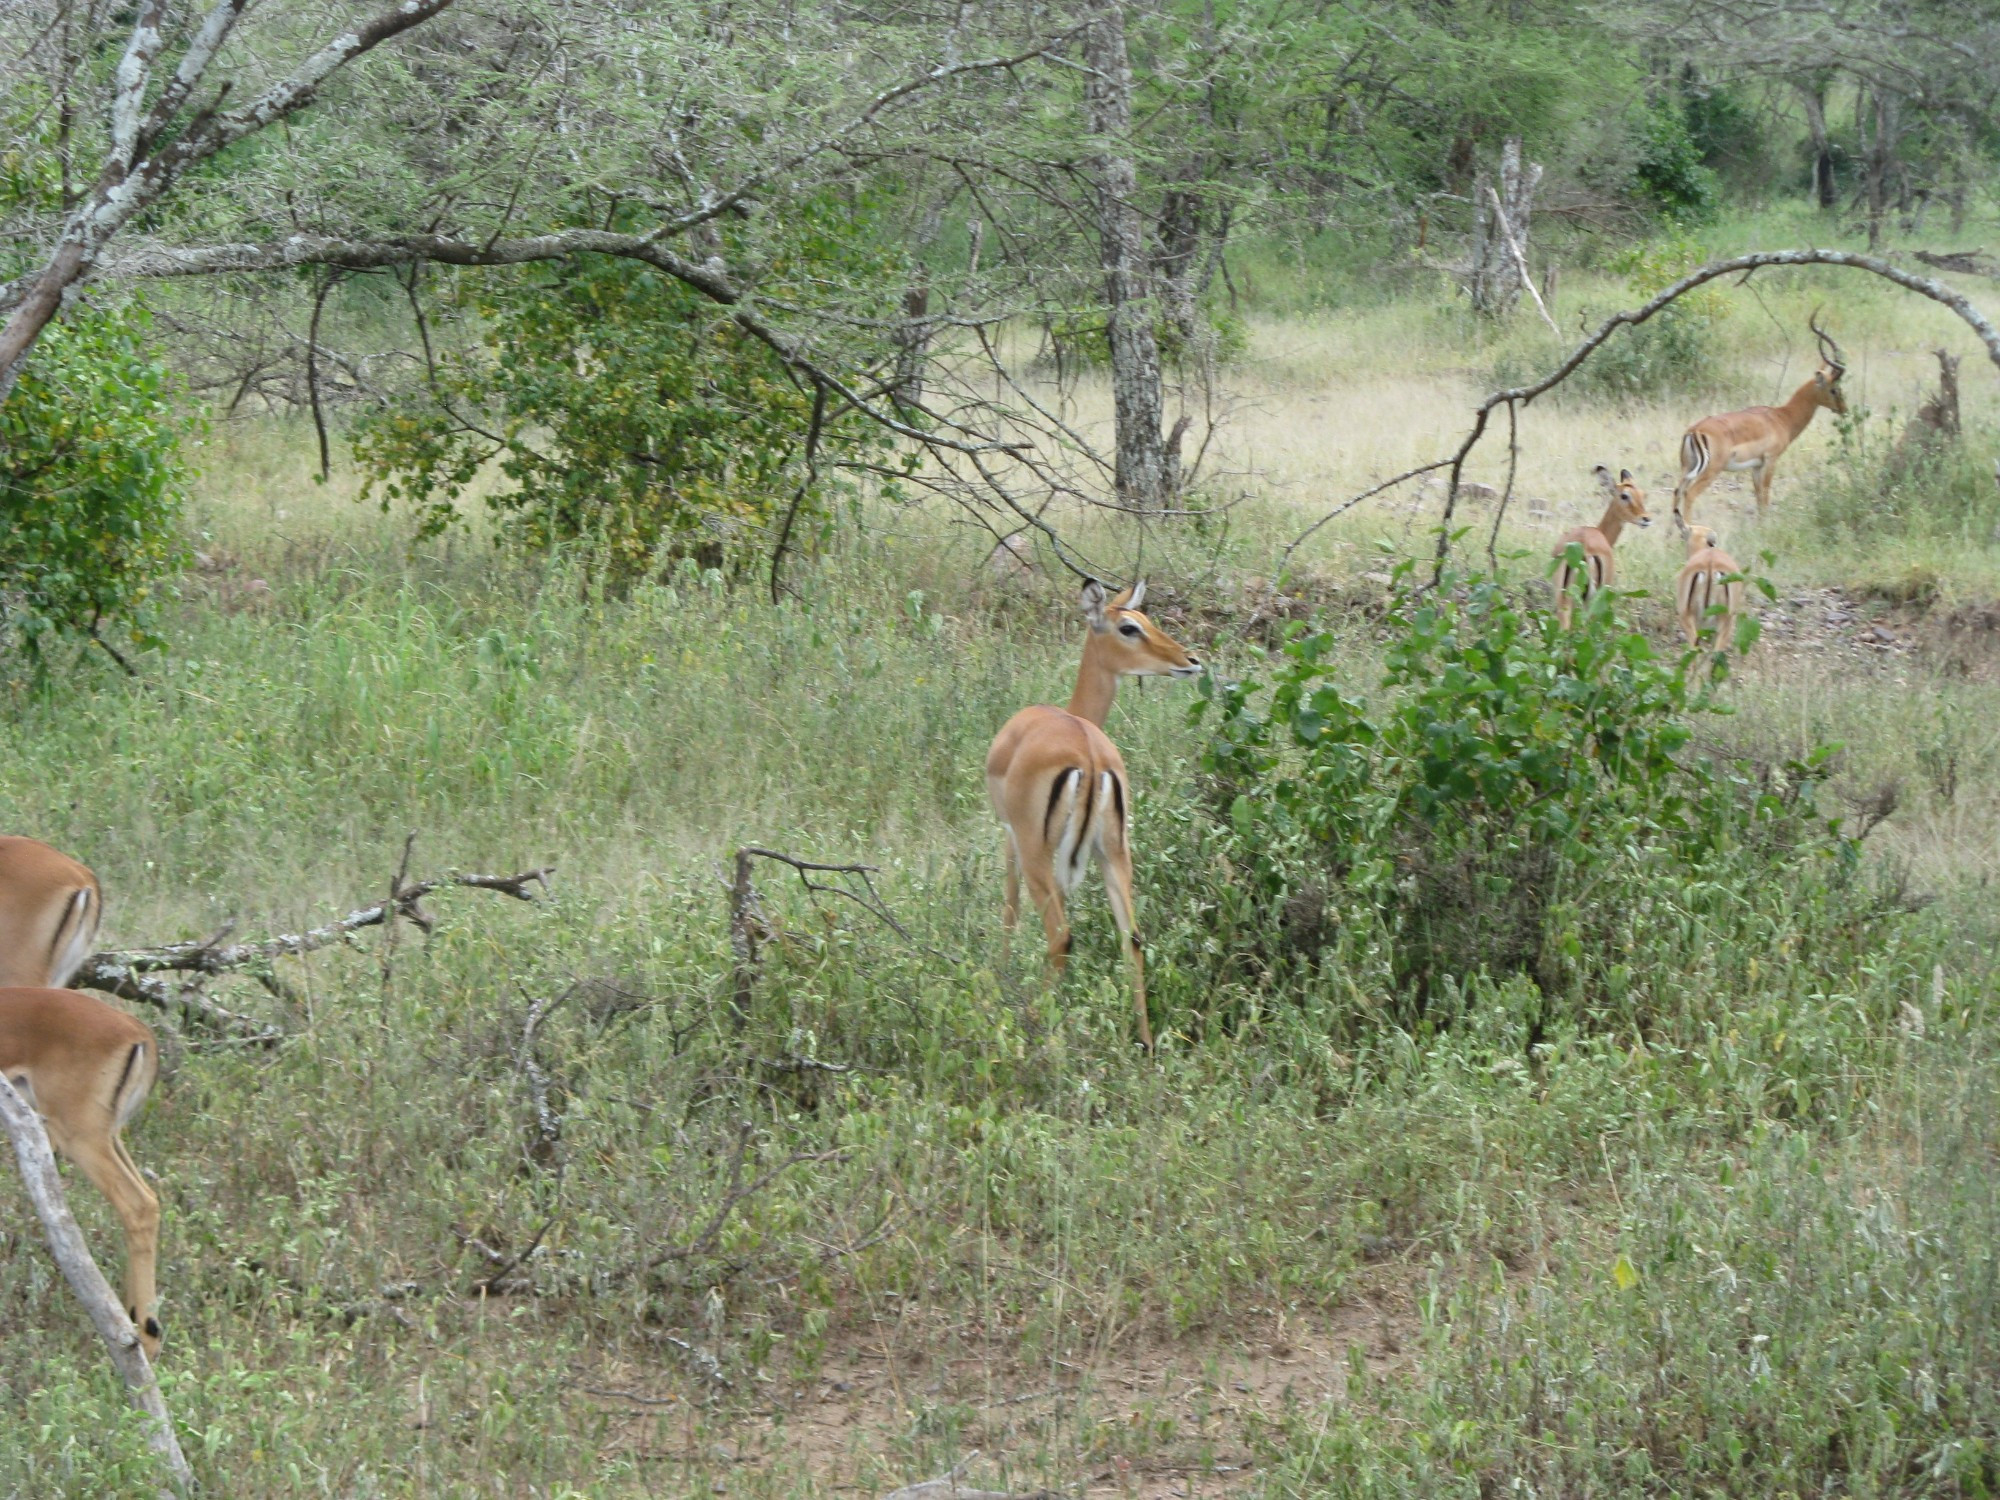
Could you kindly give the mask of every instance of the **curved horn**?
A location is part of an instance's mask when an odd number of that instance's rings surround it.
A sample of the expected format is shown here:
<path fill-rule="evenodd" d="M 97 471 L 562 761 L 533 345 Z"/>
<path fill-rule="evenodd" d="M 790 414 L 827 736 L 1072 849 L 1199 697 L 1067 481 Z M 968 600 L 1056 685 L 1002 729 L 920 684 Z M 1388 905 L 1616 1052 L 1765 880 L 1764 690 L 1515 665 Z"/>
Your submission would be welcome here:
<path fill-rule="evenodd" d="M 1837 343 L 1818 324 L 1818 313 L 1820 309 L 1816 307 L 1809 318 L 1809 326 L 1818 341 L 1821 355 L 1825 361 L 1836 373 L 1836 378 L 1845 371 L 1846 366 Z"/>

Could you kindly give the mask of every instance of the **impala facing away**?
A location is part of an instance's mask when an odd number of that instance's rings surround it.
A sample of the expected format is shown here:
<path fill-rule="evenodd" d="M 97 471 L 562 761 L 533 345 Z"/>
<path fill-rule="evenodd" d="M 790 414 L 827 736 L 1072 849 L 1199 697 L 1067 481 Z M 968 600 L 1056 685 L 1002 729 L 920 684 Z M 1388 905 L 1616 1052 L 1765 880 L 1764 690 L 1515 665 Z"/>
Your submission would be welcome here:
<path fill-rule="evenodd" d="M 93 872 L 48 845 L 27 837 L 0 836 L 0 986 L 63 986 L 92 952 L 101 915 L 101 895 Z"/>
<path fill-rule="evenodd" d="M 1010 935 L 1019 916 L 1019 886 L 1023 878 L 1046 931 L 1048 978 L 1061 975 L 1072 944 L 1064 903 L 1092 856 L 1101 868 L 1114 918 L 1132 966 L 1133 992 L 1141 1043 L 1152 1048 L 1140 942 L 1134 927 L 1131 853 L 1128 841 L 1130 799 L 1128 778 L 1120 753 L 1102 729 L 1120 676 L 1155 675 L 1190 677 L 1202 671 L 1200 662 L 1138 611 L 1146 588 L 1142 580 L 1114 598 L 1093 578 L 1082 587 L 1082 607 L 1090 628 L 1069 708 L 1031 705 L 1010 718 L 993 741 L 985 767 L 989 798 L 1006 831 L 1006 885 L 1002 927 Z"/>
<path fill-rule="evenodd" d="M 0 987 L 0 1072 L 44 1120 L 53 1148 L 74 1163 L 108 1199 L 123 1224 L 127 1238 L 126 1307 L 149 1358 L 158 1357 L 162 1332 L 153 1312 L 159 1213 L 158 1201 L 125 1148 L 120 1132 L 144 1102 L 157 1074 L 159 1054 L 154 1032 L 144 1023 L 107 1002 L 76 991 L 41 987 Z"/>
<path fill-rule="evenodd" d="M 1607 467 L 1598 464 L 1593 472 L 1607 495 L 1607 508 L 1596 527 L 1578 527 L 1564 533 L 1551 553 L 1558 562 L 1555 572 L 1556 608 L 1559 623 L 1566 629 L 1570 624 L 1576 598 L 1573 586 L 1580 576 L 1585 597 L 1612 583 L 1615 569 L 1613 548 L 1626 524 L 1648 527 L 1652 523 L 1644 505 L 1644 496 L 1629 470 L 1621 470 L 1615 481 Z M 1568 551 L 1573 544 L 1582 548 L 1581 565 L 1572 562 Z"/>
<path fill-rule="evenodd" d="M 1717 645 L 1728 650 L 1734 637 L 1735 622 L 1741 614 L 1747 594 L 1739 564 L 1720 547 L 1716 531 L 1704 525 L 1692 525 L 1688 534 L 1688 557 L 1675 582 L 1675 598 L 1679 622 L 1690 646 L 1698 645 L 1701 632 L 1713 628 Z M 1718 619 L 1709 613 L 1717 607 L 1723 612 Z"/>
<path fill-rule="evenodd" d="M 1781 407 L 1760 406 L 1705 418 L 1690 427 L 1681 440 L 1681 478 L 1675 489 L 1674 514 L 1677 527 L 1686 533 L 1693 503 L 1723 471 L 1750 472 L 1760 518 L 1768 505 L 1774 463 L 1805 430 L 1819 407 L 1843 416 L 1848 410 L 1840 384 L 1846 368 L 1838 345 L 1818 325 L 1816 312 L 1808 322 L 1818 341 L 1822 364 Z"/>
<path fill-rule="evenodd" d="M 127 1236 L 126 1306 L 149 1357 L 158 1355 L 161 1329 L 153 1313 L 159 1203 L 123 1145 L 120 1132 L 144 1102 L 157 1074 L 160 1052 L 153 1032 L 144 1023 L 103 1000 L 62 987 L 92 951 L 101 914 L 101 894 L 90 870 L 36 839 L 0 835 L 0 1072 L 43 1118 L 54 1149 L 72 1161 L 103 1192 L 122 1222 Z"/>

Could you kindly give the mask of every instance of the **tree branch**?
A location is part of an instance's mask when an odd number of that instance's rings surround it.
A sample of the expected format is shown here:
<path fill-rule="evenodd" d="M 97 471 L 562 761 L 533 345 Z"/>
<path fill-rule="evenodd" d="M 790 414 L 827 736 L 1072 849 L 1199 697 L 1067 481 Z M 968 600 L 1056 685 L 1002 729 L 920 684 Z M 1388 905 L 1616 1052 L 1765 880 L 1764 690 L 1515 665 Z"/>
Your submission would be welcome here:
<path fill-rule="evenodd" d="M 50 1251 L 106 1345 L 133 1404 L 145 1417 L 146 1440 L 168 1470 L 174 1494 L 185 1495 L 194 1488 L 194 1475 L 179 1444 L 170 1415 L 152 1369 L 141 1347 L 137 1330 L 92 1257 L 69 1208 L 42 1120 L 4 1075 L 0 1073 L 0 1123 L 12 1139 L 23 1182 L 43 1224 Z"/>

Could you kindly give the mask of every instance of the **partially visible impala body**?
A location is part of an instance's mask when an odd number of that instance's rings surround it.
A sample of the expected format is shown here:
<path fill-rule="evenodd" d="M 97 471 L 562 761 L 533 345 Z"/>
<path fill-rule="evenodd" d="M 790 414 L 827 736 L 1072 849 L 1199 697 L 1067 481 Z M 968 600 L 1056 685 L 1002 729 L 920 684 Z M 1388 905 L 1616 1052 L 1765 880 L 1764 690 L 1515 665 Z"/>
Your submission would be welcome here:
<path fill-rule="evenodd" d="M 0 985 L 65 985 L 93 950 L 101 915 L 101 894 L 91 870 L 41 841 L 19 836 L 0 836 Z"/>
<path fill-rule="evenodd" d="M 127 1232 L 126 1307 L 149 1357 L 158 1355 L 162 1333 L 154 1314 L 159 1202 L 123 1145 L 121 1131 L 143 1104 L 158 1073 L 159 1051 L 154 1033 L 143 1022 L 101 999 L 63 987 L 93 950 L 101 914 L 101 893 L 92 871 L 44 843 L 19 836 L 0 836 L 0 1073 L 38 1111 L 55 1149 L 77 1166 L 109 1200 Z"/>

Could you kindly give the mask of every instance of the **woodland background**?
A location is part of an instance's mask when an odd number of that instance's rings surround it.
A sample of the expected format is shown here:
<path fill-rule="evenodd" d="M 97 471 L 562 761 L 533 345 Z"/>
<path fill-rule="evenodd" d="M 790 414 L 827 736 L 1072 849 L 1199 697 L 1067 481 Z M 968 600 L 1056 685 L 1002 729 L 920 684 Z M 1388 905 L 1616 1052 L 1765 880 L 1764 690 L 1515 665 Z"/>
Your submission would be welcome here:
<path fill-rule="evenodd" d="M 213 976 L 169 969 L 135 1005 L 164 1033 L 171 1065 L 131 1140 L 163 1195 L 164 1386 L 204 1485 L 224 1494 L 872 1494 L 950 1471 L 991 1488 L 1134 1494 L 1983 1494 L 2000 1484 L 1991 876 L 2000 857 L 2000 503 L 1995 376 L 1965 321 L 1866 272 L 1817 265 L 1712 281 L 1606 345 L 1471 452 L 1437 563 L 1447 487 L 1436 472 L 1333 508 L 1458 446 L 1482 395 L 1548 374 L 1587 330 L 1716 258 L 1810 245 L 1870 253 L 1997 315 L 2000 18 L 1976 0 L 899 6 L 23 1 L 0 12 L 1 826 L 51 840 L 99 871 L 117 949 L 297 933 L 388 895 L 392 875 L 556 868 L 533 905 L 442 889 L 413 923 Z M 1150 578 L 1149 611 L 1217 668 L 1205 684 L 1128 686 L 1109 725 L 1130 763 L 1159 1056 L 1137 1055 L 1109 917 L 1086 889 L 1070 979 L 1053 993 L 998 945 L 999 846 L 978 773 L 988 738 L 1014 708 L 1067 693 L 1083 573 Z M 1847 351 L 1850 415 L 1813 425 L 1780 466 L 1769 515 L 1720 485 L 1701 513 L 1764 584 L 1761 641 L 1717 668 L 1680 652 L 1662 598 L 1681 548 L 1665 523 L 1620 542 L 1622 584 L 1567 638 L 1544 624 L 1548 546 L 1598 510 L 1590 466 L 1631 467 L 1665 518 L 1681 430 L 1702 414 L 1782 398 L 1812 371 L 1814 310 Z M 0 1190 L 0 1494 L 135 1494 L 151 1461 L 10 1180 Z M 735 852 L 749 844 L 877 870 L 842 901 Z M 85 1188 L 75 1206 L 107 1263 L 116 1223 Z"/>

